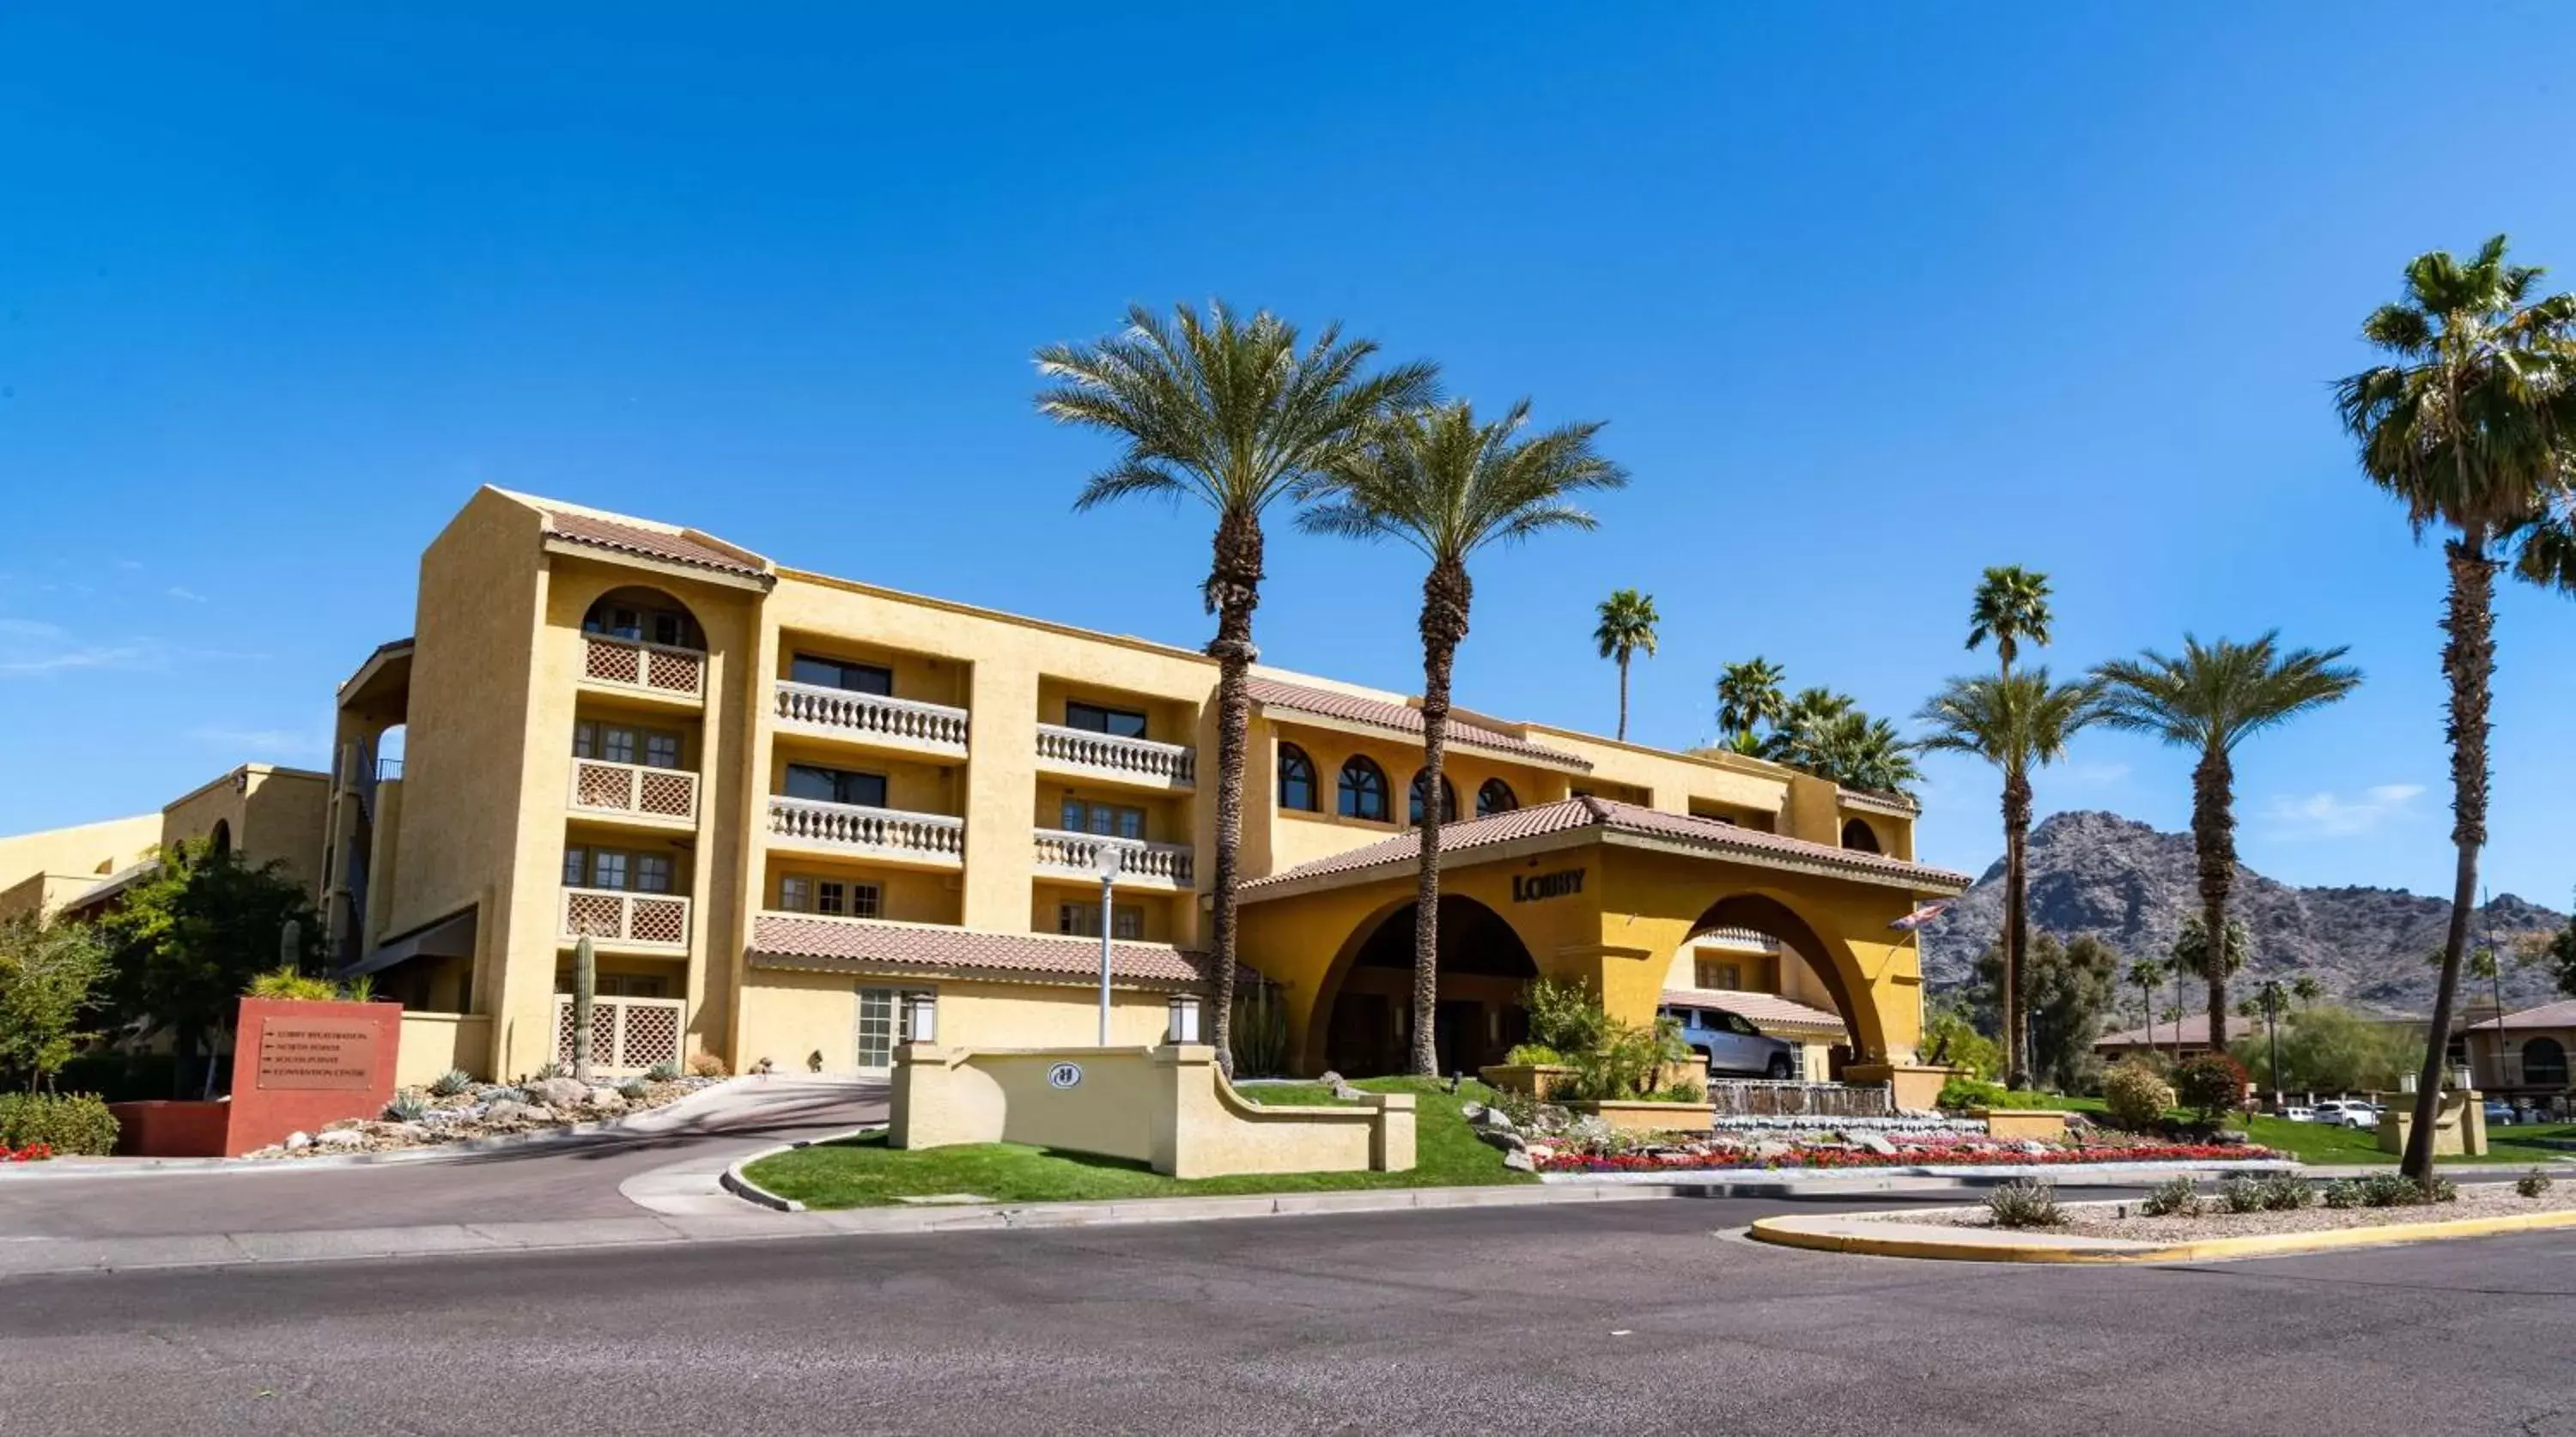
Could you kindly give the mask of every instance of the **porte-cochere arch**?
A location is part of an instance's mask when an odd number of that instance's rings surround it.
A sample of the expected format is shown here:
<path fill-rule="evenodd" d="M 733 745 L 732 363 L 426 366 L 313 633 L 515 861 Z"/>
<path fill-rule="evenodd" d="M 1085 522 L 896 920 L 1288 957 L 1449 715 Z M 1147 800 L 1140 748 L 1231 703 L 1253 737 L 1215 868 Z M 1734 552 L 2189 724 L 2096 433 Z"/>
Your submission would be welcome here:
<path fill-rule="evenodd" d="M 1748 930 L 1770 936 L 1798 955 L 1826 990 L 1855 1047 L 1855 1057 L 1876 1057 L 1888 1052 L 1888 1036 L 1879 1006 L 1865 998 L 1871 986 L 1856 957 L 1838 937 L 1821 932 L 1781 897 L 1750 890 L 1715 900 L 1692 925 L 1681 946 L 1686 949 L 1697 938 L 1723 929 Z"/>
<path fill-rule="evenodd" d="M 1409 1071 L 1417 902 L 1408 899 L 1384 905 L 1355 926 L 1319 987 L 1314 1022 L 1310 1023 L 1302 1071 L 1365 1076 Z M 1526 987 L 1541 974 L 1523 939 L 1498 912 L 1472 897 L 1445 893 L 1440 900 L 1435 1044 L 1443 1073 L 1468 1072 L 1493 1063 L 1527 1037 Z"/>

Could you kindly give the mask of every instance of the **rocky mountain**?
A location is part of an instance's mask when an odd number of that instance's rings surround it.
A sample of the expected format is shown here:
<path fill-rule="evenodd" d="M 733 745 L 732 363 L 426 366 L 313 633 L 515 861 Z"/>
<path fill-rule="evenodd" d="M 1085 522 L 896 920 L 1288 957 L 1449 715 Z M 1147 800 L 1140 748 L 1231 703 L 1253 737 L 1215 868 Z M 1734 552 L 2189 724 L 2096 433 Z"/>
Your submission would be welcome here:
<path fill-rule="evenodd" d="M 2442 945 L 2451 907 L 2449 900 L 2382 888 L 2297 888 L 2240 867 L 2231 911 L 2248 929 L 2253 949 L 2247 969 L 2257 979 L 2309 974 L 2344 1002 L 2377 1011 L 2429 1013 L 2437 971 L 2424 958 Z M 2032 927 L 2067 938 L 2090 932 L 2112 943 L 2125 957 L 2168 957 L 2184 917 L 2198 909 L 2193 846 L 2188 834 L 2162 832 L 2111 813 L 2079 811 L 2052 815 L 2030 837 L 2030 908 Z M 1998 860 L 1946 916 L 1925 931 L 1923 969 L 1936 993 L 1971 983 L 1975 958 L 2001 931 L 2003 868 Z M 2490 926 L 2506 947 L 2520 933 L 2563 928 L 2568 916 L 2509 895 L 2498 895 L 2482 911 L 2473 932 L 2482 937 Z M 2552 973 L 2518 968 L 2508 959 L 2503 976 L 2505 1002 L 2515 1008 L 2557 998 Z M 2487 982 L 2463 980 L 2462 1000 L 2488 997 Z"/>

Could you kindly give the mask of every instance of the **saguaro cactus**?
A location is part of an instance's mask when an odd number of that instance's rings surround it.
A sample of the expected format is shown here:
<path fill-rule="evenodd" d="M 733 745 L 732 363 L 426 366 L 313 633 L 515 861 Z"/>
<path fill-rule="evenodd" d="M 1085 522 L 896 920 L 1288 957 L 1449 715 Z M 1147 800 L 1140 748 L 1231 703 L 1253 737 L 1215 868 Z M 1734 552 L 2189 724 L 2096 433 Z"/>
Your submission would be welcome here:
<path fill-rule="evenodd" d="M 594 944 L 589 937 L 579 939 L 574 950 L 573 1029 L 573 1075 L 580 1083 L 592 1082 L 592 1072 L 596 976 Z"/>

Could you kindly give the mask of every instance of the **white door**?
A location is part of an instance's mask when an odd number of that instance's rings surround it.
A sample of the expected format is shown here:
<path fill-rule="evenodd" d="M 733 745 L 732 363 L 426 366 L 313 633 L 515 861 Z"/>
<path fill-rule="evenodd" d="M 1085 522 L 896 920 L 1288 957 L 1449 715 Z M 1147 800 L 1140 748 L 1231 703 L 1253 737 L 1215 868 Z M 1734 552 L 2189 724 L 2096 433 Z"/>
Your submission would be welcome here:
<path fill-rule="evenodd" d="M 858 991 L 856 1042 L 857 1070 L 864 1076 L 890 1076 L 892 1050 L 897 1040 L 897 990 L 884 987 L 860 987 Z"/>

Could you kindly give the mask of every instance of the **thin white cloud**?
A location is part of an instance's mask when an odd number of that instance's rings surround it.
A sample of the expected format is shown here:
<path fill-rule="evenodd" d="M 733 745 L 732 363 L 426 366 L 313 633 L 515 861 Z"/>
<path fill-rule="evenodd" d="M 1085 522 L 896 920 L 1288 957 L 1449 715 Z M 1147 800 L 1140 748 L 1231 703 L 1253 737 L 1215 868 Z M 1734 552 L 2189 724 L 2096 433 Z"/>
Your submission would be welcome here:
<path fill-rule="evenodd" d="M 2426 791 L 2418 784 L 2386 784 L 2367 788 L 2349 799 L 2331 791 L 2273 797 L 2263 814 L 2274 835 L 2287 838 L 2343 838 L 2370 834 L 2391 821 L 2411 816 L 2414 801 Z"/>
<path fill-rule="evenodd" d="M 170 597 L 192 603 L 202 604 L 208 602 L 207 597 L 183 586 L 174 585 L 167 588 L 166 593 Z"/>
<path fill-rule="evenodd" d="M 201 727 L 191 731 L 191 737 L 204 746 L 251 758 L 319 758 L 327 752 L 330 739 L 316 732 L 287 729 Z"/>
<path fill-rule="evenodd" d="M 155 667 L 159 656 L 158 646 L 149 642 L 101 643 L 80 641 L 61 626 L 41 621 L 9 618 L 0 620 L 0 678 L 37 677 L 75 671 Z"/>

